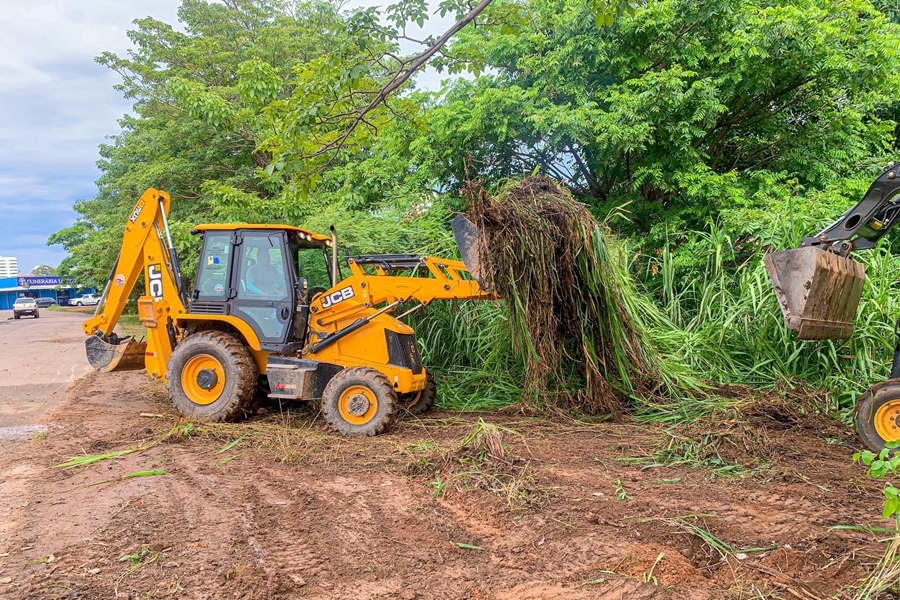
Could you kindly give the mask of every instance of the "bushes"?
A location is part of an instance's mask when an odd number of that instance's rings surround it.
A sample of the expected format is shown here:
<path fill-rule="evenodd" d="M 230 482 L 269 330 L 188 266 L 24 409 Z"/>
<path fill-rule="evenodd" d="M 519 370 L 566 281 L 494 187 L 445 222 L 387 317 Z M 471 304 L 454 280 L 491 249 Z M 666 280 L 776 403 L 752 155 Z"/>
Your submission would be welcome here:
<path fill-rule="evenodd" d="M 849 340 L 801 341 L 785 325 L 761 258 L 769 251 L 797 247 L 800 238 L 836 218 L 850 201 L 835 192 L 823 198 L 790 197 L 772 201 L 764 222 L 748 218 L 743 232 L 712 225 L 704 232 L 671 232 L 659 249 L 634 250 L 635 242 L 624 242 L 617 253 L 631 257 L 628 267 L 638 284 L 629 295 L 632 308 L 649 329 L 649 339 L 664 368 L 666 379 L 683 387 L 669 386 L 664 395 L 630 394 L 639 411 L 656 414 L 681 411 L 685 418 L 706 410 L 690 384 L 696 378 L 716 383 L 764 388 L 776 386 L 804 386 L 820 391 L 820 407 L 847 416 L 857 397 L 871 384 L 888 378 L 894 342 L 893 323 L 900 314 L 897 279 L 900 274 L 900 258 L 893 254 L 887 240 L 874 250 L 855 253 L 853 258 L 865 264 L 867 277 L 853 335 Z M 416 323 L 427 365 L 432 366 L 443 383 L 440 399 L 444 405 L 467 408 L 498 405 L 516 400 L 524 382 L 526 356 L 515 354 L 509 333 L 507 306 L 493 303 L 434 304 Z M 847 195 L 853 195 L 861 186 L 854 182 Z M 731 223 L 740 223 L 739 215 L 731 215 Z M 809 205 L 812 219 L 801 206 Z"/>
<path fill-rule="evenodd" d="M 857 396 L 871 384 L 888 377 L 895 338 L 893 331 L 894 318 L 900 315 L 900 304 L 896 292 L 896 279 L 900 271 L 900 260 L 884 247 L 854 255 L 854 259 L 865 263 L 867 276 L 853 336 L 849 340 L 798 341 L 794 332 L 787 330 L 761 258 L 771 248 L 757 244 L 749 257 L 735 265 L 740 245 L 714 225 L 709 232 L 699 234 L 691 250 L 702 263 L 699 267 L 678 272 L 675 267 L 677 248 L 670 244 L 665 245 L 659 254 L 646 262 L 645 278 L 660 281 L 655 295 L 669 322 L 658 326 L 655 338 L 664 349 L 680 352 L 682 360 L 699 376 L 722 383 L 766 387 L 775 385 L 804 383 L 823 392 L 824 407 L 830 410 L 850 410 Z M 797 247 L 795 242 L 777 249 Z"/>

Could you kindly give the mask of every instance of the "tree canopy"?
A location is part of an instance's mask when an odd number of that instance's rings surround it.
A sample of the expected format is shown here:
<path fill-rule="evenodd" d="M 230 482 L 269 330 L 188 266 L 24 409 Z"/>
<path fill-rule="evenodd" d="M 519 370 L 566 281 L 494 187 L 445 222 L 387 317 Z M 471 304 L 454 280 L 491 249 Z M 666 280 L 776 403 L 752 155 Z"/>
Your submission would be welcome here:
<path fill-rule="evenodd" d="M 97 60 L 123 76 L 119 89 L 135 106 L 110 144 L 102 146 L 97 196 L 77 202 L 78 222 L 50 238 L 71 253 L 60 269 L 84 282 L 101 282 L 114 259 L 127 211 L 144 187 L 162 188 L 172 194 L 176 244 L 185 252 L 190 246 L 187 232 L 194 223 L 213 220 L 307 223 L 344 216 L 348 225 L 374 217 L 408 244 L 435 243 L 429 219 L 444 220 L 463 182 L 478 178 L 491 185 L 509 177 L 540 171 L 562 181 L 601 215 L 626 203 L 633 219 L 625 230 L 697 227 L 732 210 L 760 210 L 782 193 L 822 190 L 852 196 L 895 146 L 897 62 L 900 45 L 896 11 L 865 0 L 726 0 L 715 2 L 652 0 L 633 4 L 577 0 L 495 0 L 437 54 L 433 64 L 446 72 L 471 74 L 451 81 L 442 92 L 420 92 L 408 81 L 373 111 L 363 110 L 411 59 L 400 48 L 411 39 L 406 28 L 429 16 L 423 0 L 405 0 L 386 8 L 347 12 L 327 1 L 230 0 L 224 4 L 185 0 L 179 11 L 180 29 L 153 19 L 137 20 L 130 36 L 136 48 L 125 57 L 104 52 Z M 438 9 L 464 15 L 469 5 L 446 1 Z M 348 121 L 360 124 L 348 133 Z"/>

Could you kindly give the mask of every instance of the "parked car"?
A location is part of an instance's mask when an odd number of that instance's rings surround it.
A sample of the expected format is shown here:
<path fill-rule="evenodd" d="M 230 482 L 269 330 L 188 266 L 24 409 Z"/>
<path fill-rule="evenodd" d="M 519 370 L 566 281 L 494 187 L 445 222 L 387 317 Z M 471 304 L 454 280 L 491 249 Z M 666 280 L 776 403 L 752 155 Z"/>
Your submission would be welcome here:
<path fill-rule="evenodd" d="M 21 316 L 25 315 L 29 315 L 39 319 L 39 312 L 37 302 L 32 298 L 18 298 L 14 303 L 13 307 L 15 319 L 20 319 Z"/>
<path fill-rule="evenodd" d="M 69 301 L 70 305 L 78 306 L 97 305 L 100 299 L 93 294 L 87 294 Z"/>
<path fill-rule="evenodd" d="M 56 300 L 52 298 L 48 297 L 43 297 L 35 299 L 39 308 L 47 308 L 58 304 Z"/>

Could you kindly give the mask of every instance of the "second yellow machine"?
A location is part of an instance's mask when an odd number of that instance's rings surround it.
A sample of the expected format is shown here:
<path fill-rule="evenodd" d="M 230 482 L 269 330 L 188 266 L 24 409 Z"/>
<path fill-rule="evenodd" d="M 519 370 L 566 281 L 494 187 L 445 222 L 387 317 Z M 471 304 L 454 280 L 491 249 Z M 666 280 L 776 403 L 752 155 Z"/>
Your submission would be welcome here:
<path fill-rule="evenodd" d="M 496 296 L 482 289 L 461 261 L 408 254 L 354 256 L 346 259 L 350 275 L 340 278 L 336 233 L 322 235 L 288 225 L 214 224 L 196 226 L 191 232 L 203 237 L 200 261 L 192 291 L 185 288 L 167 222 L 171 198 L 164 192 L 148 188 L 128 216 L 121 250 L 94 316 L 84 323 L 88 361 L 99 371 L 144 366 L 150 375 L 166 381 L 170 398 L 183 414 L 211 421 L 232 420 L 242 417 L 260 387 L 272 398 L 288 400 L 322 399 L 325 419 L 343 434 L 375 435 L 387 429 L 398 407 L 419 415 L 432 407 L 435 400 L 434 378 L 423 367 L 413 329 L 400 319 L 436 299 L 491 299 Z M 146 292 L 136 300 L 139 318 L 146 331 L 146 341 L 118 337 L 113 331 L 142 273 Z M 317 258 L 327 285 L 313 288 L 301 268 Z M 454 224 L 458 240 L 466 238 L 464 217 Z M 417 303 L 400 315 L 392 315 L 403 303 Z M 463 255 L 475 256 L 467 247 Z"/>

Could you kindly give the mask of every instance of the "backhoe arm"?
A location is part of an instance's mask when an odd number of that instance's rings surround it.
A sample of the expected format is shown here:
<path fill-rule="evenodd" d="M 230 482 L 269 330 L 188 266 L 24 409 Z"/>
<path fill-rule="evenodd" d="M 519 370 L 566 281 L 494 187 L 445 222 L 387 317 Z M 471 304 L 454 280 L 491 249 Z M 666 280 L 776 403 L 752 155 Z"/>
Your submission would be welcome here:
<path fill-rule="evenodd" d="M 844 257 L 854 250 L 867 249 L 874 247 L 878 240 L 894 227 L 900 218 L 900 165 L 890 163 L 883 173 L 873 183 L 861 201 L 848 210 L 836 221 L 814 236 L 802 238 L 801 247 L 819 247 Z"/>
<path fill-rule="evenodd" d="M 814 236 L 803 238 L 800 248 L 767 254 L 764 261 L 788 327 L 797 330 L 799 339 L 842 339 L 850 336 L 865 281 L 865 273 L 863 265 L 849 258 L 851 251 L 871 248 L 900 221 L 900 171 L 891 162 L 887 168 L 872 184 L 862 200 L 848 210 L 836 221 Z M 894 370 L 900 377 L 900 358 L 895 361 Z M 898 340 L 896 356 L 900 357 L 900 344 Z"/>
<path fill-rule="evenodd" d="M 186 304 L 181 276 L 167 224 L 170 201 L 169 194 L 151 188 L 145 191 L 129 214 L 120 251 L 93 316 L 82 324 L 87 337 L 86 346 L 89 362 L 97 370 L 108 371 L 118 368 L 143 366 L 146 356 L 148 369 L 158 376 L 165 376 L 164 367 L 175 343 L 176 333 L 170 319 L 184 313 Z M 148 341 L 146 347 L 128 338 L 120 341 L 114 330 L 142 272 L 145 278 L 146 294 L 139 299 L 138 306 L 142 324 L 148 328 Z M 155 364 L 155 358 L 161 358 L 162 368 Z"/>
<path fill-rule="evenodd" d="M 436 300 L 489 300 L 499 298 L 496 294 L 483 290 L 472 277 L 463 261 L 408 254 L 355 256 L 346 259 L 352 275 L 312 300 L 310 305 L 312 338 L 305 352 L 314 355 L 321 352 L 335 342 L 360 329 L 370 322 L 394 310 L 403 302 L 419 302 L 396 319 L 403 317 Z M 379 309 L 374 308 L 381 304 L 387 305 Z"/>

